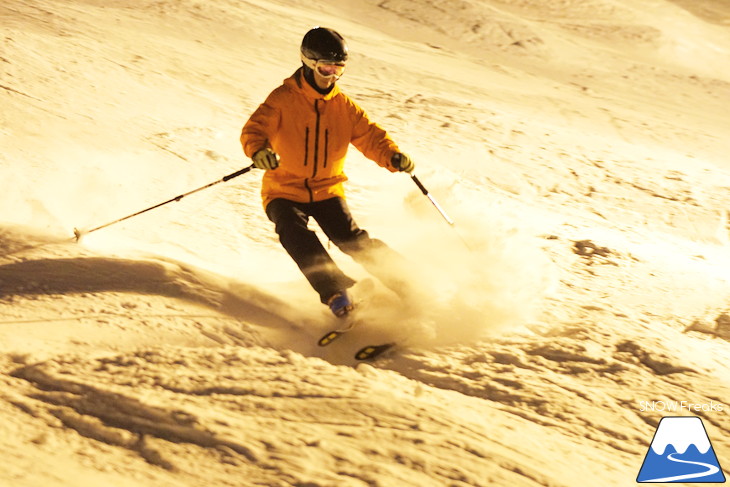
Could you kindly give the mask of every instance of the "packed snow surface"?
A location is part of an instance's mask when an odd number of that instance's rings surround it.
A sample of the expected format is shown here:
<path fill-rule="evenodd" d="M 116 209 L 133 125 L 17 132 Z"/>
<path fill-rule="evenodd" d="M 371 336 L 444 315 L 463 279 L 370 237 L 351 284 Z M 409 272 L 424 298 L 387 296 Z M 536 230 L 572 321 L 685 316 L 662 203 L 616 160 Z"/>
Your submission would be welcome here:
<path fill-rule="evenodd" d="M 4 0 L 0 6 L 0 182 L 0 486 L 333 486 L 629 486 L 634 482 L 662 416 L 700 416 L 722 466 L 730 465 L 730 163 L 730 4 L 721 0 L 425 0 L 345 1 L 149 0 Z M 298 45 L 308 28 L 330 26 L 345 35 L 352 55 L 340 84 L 416 160 L 416 174 L 456 224 L 449 226 L 406 174 L 390 174 L 352 149 L 347 163 L 349 204 L 358 223 L 406 257 L 419 298 L 403 303 L 333 246 L 333 258 L 355 279 L 363 324 L 326 349 L 315 344 L 335 323 L 279 244 L 261 206 L 258 170 L 101 229 L 96 228 L 222 178 L 249 165 L 237 141 L 242 125 L 266 95 L 299 67 Z M 364 344 L 398 341 L 399 349 L 371 364 L 356 363 L 352 354 Z"/>

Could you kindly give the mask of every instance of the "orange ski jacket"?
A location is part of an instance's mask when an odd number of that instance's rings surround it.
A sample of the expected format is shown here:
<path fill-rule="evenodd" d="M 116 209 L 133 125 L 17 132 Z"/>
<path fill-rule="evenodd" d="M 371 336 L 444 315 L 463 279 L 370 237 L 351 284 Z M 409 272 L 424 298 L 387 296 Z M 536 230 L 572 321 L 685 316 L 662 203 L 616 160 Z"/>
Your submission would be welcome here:
<path fill-rule="evenodd" d="M 343 167 L 350 142 L 368 158 L 393 172 L 398 170 L 391 165 L 391 156 L 400 150 L 383 128 L 370 121 L 364 111 L 335 85 L 328 94 L 322 95 L 308 84 L 301 67 L 279 87 L 275 89 L 257 109 L 243 127 L 240 139 L 245 154 L 249 157 L 262 148 L 268 147 L 280 155 L 280 166 L 274 170 L 268 170 L 263 174 L 262 195 L 264 208 L 275 198 L 284 198 L 298 202 L 309 202 L 320 201 L 337 196 L 344 197 L 343 182 L 347 180 Z"/>

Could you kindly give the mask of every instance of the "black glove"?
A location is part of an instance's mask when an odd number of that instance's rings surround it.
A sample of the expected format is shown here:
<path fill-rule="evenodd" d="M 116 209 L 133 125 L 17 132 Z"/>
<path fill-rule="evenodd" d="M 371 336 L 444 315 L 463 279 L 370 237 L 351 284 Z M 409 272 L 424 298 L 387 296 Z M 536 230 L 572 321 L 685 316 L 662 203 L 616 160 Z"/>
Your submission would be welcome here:
<path fill-rule="evenodd" d="M 392 155 L 391 162 L 392 166 L 402 172 L 406 172 L 410 173 L 415 169 L 415 164 L 409 156 L 405 154 L 399 152 Z"/>
<path fill-rule="evenodd" d="M 268 148 L 264 148 L 257 151 L 252 157 L 253 163 L 256 168 L 268 170 L 272 170 L 276 169 L 279 165 L 279 156 L 272 149 Z"/>

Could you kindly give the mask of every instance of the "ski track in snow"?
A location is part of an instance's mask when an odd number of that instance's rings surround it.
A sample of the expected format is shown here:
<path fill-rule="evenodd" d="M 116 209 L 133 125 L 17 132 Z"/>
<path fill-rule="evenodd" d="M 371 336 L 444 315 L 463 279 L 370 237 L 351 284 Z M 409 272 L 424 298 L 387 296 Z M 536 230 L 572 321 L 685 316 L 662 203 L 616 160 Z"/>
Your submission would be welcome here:
<path fill-rule="evenodd" d="M 166 1 L 116 2 L 54 0 L 40 5 L 11 0 L 0 6 L 5 31 L 0 52 L 2 112 L 0 177 L 5 183 L 0 199 L 0 447 L 4 461 L 0 485 L 31 486 L 405 486 L 625 486 L 633 483 L 662 412 L 641 410 L 642 401 L 682 401 L 730 406 L 728 210 L 727 119 L 723 103 L 730 94 L 730 13 L 716 2 L 562 1 L 412 2 L 308 2 Z M 70 229 L 94 227 L 226 175 L 243 165 L 236 137 L 245 118 L 298 63 L 296 48 L 303 32 L 315 24 L 335 26 L 351 41 L 352 60 L 341 83 L 417 160 L 419 177 L 457 223 L 448 227 L 408 179 L 386 173 L 352 150 L 348 164 L 350 205 L 363 226 L 407 256 L 423 299 L 405 307 L 378 285 L 359 287 L 366 324 L 324 349 L 315 342 L 334 323 L 287 259 L 260 207 L 258 176 L 243 177 L 72 242 Z M 718 459 L 730 454 L 728 411 L 697 411 L 708 428 Z M 356 364 L 351 355 L 364 344 L 388 339 L 404 346 L 373 364 Z M 333 249 L 336 260 L 358 280 L 366 277 L 360 268 Z"/>

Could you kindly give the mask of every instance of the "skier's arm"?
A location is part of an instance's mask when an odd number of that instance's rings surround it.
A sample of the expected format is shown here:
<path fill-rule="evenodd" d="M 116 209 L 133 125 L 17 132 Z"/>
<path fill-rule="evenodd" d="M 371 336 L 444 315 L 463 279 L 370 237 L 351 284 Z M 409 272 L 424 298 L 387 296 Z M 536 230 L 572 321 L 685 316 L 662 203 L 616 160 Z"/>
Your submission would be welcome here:
<path fill-rule="evenodd" d="M 398 146 L 390 137 L 385 130 L 375 123 L 370 120 L 365 112 L 356 104 L 348 98 L 348 102 L 353 129 L 351 143 L 368 158 L 374 161 L 381 166 L 386 168 L 392 172 L 397 172 L 398 170 L 392 163 L 392 159 L 394 155 L 400 153 Z"/>
<path fill-rule="evenodd" d="M 244 153 L 249 157 L 253 157 L 255 153 L 264 148 L 270 147 L 269 140 L 271 134 L 275 133 L 279 125 L 281 113 L 277 106 L 275 93 L 272 93 L 263 104 L 261 104 L 251 116 L 244 126 L 240 138 Z"/>

